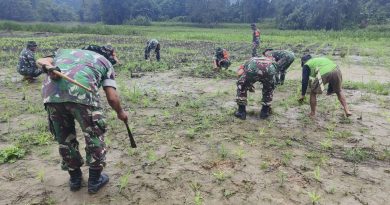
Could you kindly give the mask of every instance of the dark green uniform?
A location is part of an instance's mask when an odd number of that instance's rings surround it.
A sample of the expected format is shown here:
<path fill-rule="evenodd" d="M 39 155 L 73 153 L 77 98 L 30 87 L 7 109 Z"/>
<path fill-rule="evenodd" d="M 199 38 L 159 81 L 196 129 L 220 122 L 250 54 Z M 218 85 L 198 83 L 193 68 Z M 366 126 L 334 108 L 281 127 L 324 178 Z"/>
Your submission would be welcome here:
<path fill-rule="evenodd" d="M 145 52 L 144 54 L 145 60 L 149 59 L 150 55 L 150 53 L 153 49 L 155 51 L 156 55 L 157 62 L 158 61 L 160 61 L 160 44 L 156 39 L 152 39 L 150 40 L 146 43 Z"/>
<path fill-rule="evenodd" d="M 273 96 L 273 92 L 275 88 L 275 81 L 276 67 L 274 63 L 271 59 L 264 57 L 253 57 L 244 64 L 244 72 L 239 78 L 237 82 L 237 94 L 236 101 L 238 105 L 247 105 L 247 91 L 252 87 L 254 83 L 258 81 L 263 84 L 262 93 L 262 104 L 270 106 Z"/>
<path fill-rule="evenodd" d="M 24 48 L 21 52 L 19 56 L 19 60 L 17 68 L 18 73 L 24 76 L 33 77 L 37 77 L 42 74 L 42 70 L 37 67 L 35 59 L 35 55 L 33 51 L 28 48 Z"/>
<path fill-rule="evenodd" d="M 253 31 L 252 38 L 252 57 L 256 57 L 257 55 L 257 49 L 259 48 L 260 44 L 260 30 L 255 27 L 252 27 Z"/>
<path fill-rule="evenodd" d="M 60 68 L 63 73 L 69 77 L 76 80 L 87 87 L 91 88 L 93 92 L 91 93 L 63 79 L 56 80 L 52 80 L 48 77 L 44 80 L 42 91 L 45 106 L 48 113 L 50 129 L 59 144 L 59 151 L 62 158 L 62 168 L 65 170 L 77 170 L 84 162 L 79 151 L 79 144 L 76 137 L 75 120 L 78 121 L 83 132 L 86 144 L 86 161 L 91 169 L 101 170 L 105 164 L 106 146 L 104 142 L 104 134 L 106 130 L 105 121 L 101 111 L 99 99 L 100 99 L 98 89 L 103 86 L 116 87 L 114 71 L 112 65 L 106 58 L 101 55 L 91 51 L 78 49 L 59 49 L 55 55 L 54 60 L 54 65 Z"/>
<path fill-rule="evenodd" d="M 273 51 L 266 52 L 267 56 L 270 56 L 274 58 L 276 62 L 277 73 L 276 76 L 276 83 L 279 84 L 283 84 L 284 82 L 287 69 L 289 68 L 294 61 L 295 60 L 295 56 L 293 52 L 284 50 L 271 50 Z"/>

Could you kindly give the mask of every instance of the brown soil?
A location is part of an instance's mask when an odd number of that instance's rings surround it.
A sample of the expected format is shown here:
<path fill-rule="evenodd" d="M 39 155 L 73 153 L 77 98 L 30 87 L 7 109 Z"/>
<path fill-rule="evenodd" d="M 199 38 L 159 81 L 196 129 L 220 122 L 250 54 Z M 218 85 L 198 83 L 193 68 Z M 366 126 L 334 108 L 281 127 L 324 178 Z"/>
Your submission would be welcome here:
<path fill-rule="evenodd" d="M 354 114 L 349 120 L 345 119 L 335 96 L 320 96 L 319 101 L 319 111 L 317 119 L 311 120 L 305 116 L 308 112 L 308 105 L 300 106 L 281 104 L 291 97 L 290 87 L 297 86 L 289 83 L 275 91 L 274 115 L 270 120 L 262 121 L 258 119 L 260 89 L 258 84 L 256 93 L 249 93 L 253 99 L 248 109 L 249 115 L 246 121 L 237 120 L 231 115 L 234 108 L 234 80 L 221 80 L 183 77 L 179 72 L 165 72 L 161 73 L 147 73 L 142 78 L 131 79 L 123 84 L 131 90 L 135 87 L 151 98 L 157 98 L 155 102 L 146 107 L 130 103 L 126 104 L 130 111 L 130 117 L 138 147 L 135 151 L 130 149 L 124 126 L 114 120 L 117 130 L 111 129 L 107 135 L 110 140 L 106 171 L 110 177 L 110 183 L 96 195 L 88 195 L 85 185 L 79 192 L 73 193 L 68 190 L 68 174 L 60 170 L 57 146 L 54 142 L 37 150 L 32 150 L 25 158 L 14 163 L 1 165 L 0 178 L 0 204 L 196 204 L 196 192 L 199 192 L 201 204 L 310 204 L 309 192 L 315 192 L 321 196 L 320 204 L 385 204 L 390 199 L 389 156 L 383 157 L 390 144 L 389 136 L 390 132 L 388 107 L 389 97 L 370 94 L 359 91 L 346 90 L 346 94 Z M 44 116 L 27 114 L 12 119 L 10 124 L 0 123 L 2 141 L 13 132 L 20 132 L 27 121 L 44 120 Z M 218 122 L 210 122 L 212 126 L 192 133 L 188 130 L 199 125 L 197 114 L 211 115 L 223 112 Z M 353 147 L 359 147 L 366 151 L 368 158 L 355 164 L 348 159 L 345 152 Z M 177 111 L 180 107 L 198 99 L 203 99 L 198 107 L 182 111 Z M 29 95 L 39 102 L 39 81 L 31 86 Z M 333 132 L 332 148 L 326 149 L 320 145 Z M 130 172 L 129 183 L 120 190 L 120 177 Z M 19 93 L 12 93 L 9 89 L 3 93 L 19 102 L 22 97 Z M 317 164 L 320 168 L 320 181 L 316 180 L 313 174 Z M 44 173 L 43 182 L 37 178 L 39 171 Z M 87 178 L 87 167 L 83 167 L 85 182 Z M 152 123 L 147 121 L 151 116 L 157 119 Z M 323 156 L 326 160 L 321 165 L 319 156 Z M 163 117 L 165 111 L 173 114 Z M 343 137 L 336 133 L 349 133 Z M 371 95 L 368 100 L 362 95 Z"/>
<path fill-rule="evenodd" d="M 295 61 L 287 76 L 286 84 L 277 88 L 274 94 L 272 117 L 268 120 L 259 120 L 261 85 L 256 84 L 256 93 L 249 93 L 248 120 L 242 121 L 232 117 L 236 107 L 235 101 L 235 79 L 218 79 L 219 75 L 213 74 L 203 75 L 211 78 L 201 78 L 191 77 L 192 72 L 183 72 L 180 66 L 195 67 L 208 66 L 211 53 L 209 49 L 216 44 L 208 42 L 184 42 L 168 41 L 164 44 L 167 51 L 172 47 L 197 52 L 190 60 L 185 53 L 167 55 L 166 61 L 173 67 L 168 72 L 141 72 L 153 66 L 153 62 L 130 64 L 135 59 L 142 59 L 142 53 L 134 52 L 143 49 L 145 38 L 121 36 L 114 39 L 110 36 L 86 35 L 74 37 L 66 34 L 57 44 L 56 39 L 51 39 L 51 44 L 45 50 L 63 44 L 70 47 L 80 47 L 87 42 L 109 42 L 129 46 L 117 48 L 122 52 L 123 62 L 130 62 L 119 68 L 131 67 L 144 74 L 130 79 L 131 73 L 124 70 L 119 72 L 118 79 L 123 105 L 129 112 L 132 130 L 139 148 L 131 149 L 126 129 L 104 102 L 109 129 L 105 138 L 109 148 L 105 171 L 110 177 L 110 181 L 97 195 L 89 195 L 87 191 L 88 167 L 82 167 L 84 178 L 83 188 L 75 193 L 69 191 L 67 172 L 61 171 L 57 143 L 52 139 L 48 145 L 37 145 L 29 141 L 29 137 L 45 132 L 47 128 L 46 116 L 40 94 L 42 77 L 32 84 L 23 83 L 20 76 L 15 73 L 16 58 L 20 49 L 12 46 L 5 48 L 0 60 L 0 150 L 16 142 L 23 143 L 27 151 L 25 157 L 13 163 L 0 164 L 0 204 L 148 204 L 278 204 L 282 205 L 299 204 L 313 204 L 308 193 L 317 193 L 320 197 L 318 204 L 356 204 L 385 205 L 390 201 L 390 96 L 377 95 L 359 90 L 344 90 L 353 114 L 349 119 L 345 118 L 336 96 L 319 96 L 318 101 L 318 114 L 315 120 L 308 118 L 309 108 L 307 102 L 302 105 L 297 103 L 300 75 L 299 59 Z M 388 67 L 370 67 L 362 63 L 364 59 L 358 56 L 349 56 L 338 60 L 344 79 L 359 82 L 373 80 L 390 83 L 390 74 Z M 231 51 L 235 66 L 245 59 L 250 50 L 246 44 L 233 43 Z M 43 37 L 47 34 L 17 34 L 2 32 L 0 36 Z M 78 136 L 82 153 L 85 145 L 79 128 Z M 294 50 L 316 50 L 316 46 L 305 48 L 298 45 Z M 329 54 L 332 50 L 325 47 L 320 53 Z M 224 77 L 231 76 L 226 70 Z M 124 180 L 128 174 L 128 183 Z M 204 63 L 198 66 L 195 62 Z"/>

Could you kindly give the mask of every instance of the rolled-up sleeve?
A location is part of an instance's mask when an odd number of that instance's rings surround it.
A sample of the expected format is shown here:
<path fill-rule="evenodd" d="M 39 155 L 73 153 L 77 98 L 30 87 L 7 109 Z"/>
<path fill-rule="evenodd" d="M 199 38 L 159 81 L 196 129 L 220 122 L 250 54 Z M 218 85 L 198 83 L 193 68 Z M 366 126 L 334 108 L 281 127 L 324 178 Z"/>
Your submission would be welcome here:
<path fill-rule="evenodd" d="M 102 82 L 102 86 L 105 87 L 112 87 L 116 89 L 117 88 L 117 84 L 115 80 L 115 72 L 113 66 L 110 66 L 107 70 L 107 74 L 103 77 Z"/>

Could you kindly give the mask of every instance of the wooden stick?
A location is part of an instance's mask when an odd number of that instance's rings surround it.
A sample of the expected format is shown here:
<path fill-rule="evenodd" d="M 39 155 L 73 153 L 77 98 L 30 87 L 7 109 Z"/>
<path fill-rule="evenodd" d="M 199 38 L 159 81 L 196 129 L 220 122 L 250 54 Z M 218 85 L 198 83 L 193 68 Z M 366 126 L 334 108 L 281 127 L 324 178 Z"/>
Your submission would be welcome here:
<path fill-rule="evenodd" d="M 91 92 L 93 91 L 89 88 L 88 88 L 80 83 L 71 78 L 64 74 L 56 70 L 52 70 L 52 72 L 68 81 L 86 90 L 90 92 Z"/>

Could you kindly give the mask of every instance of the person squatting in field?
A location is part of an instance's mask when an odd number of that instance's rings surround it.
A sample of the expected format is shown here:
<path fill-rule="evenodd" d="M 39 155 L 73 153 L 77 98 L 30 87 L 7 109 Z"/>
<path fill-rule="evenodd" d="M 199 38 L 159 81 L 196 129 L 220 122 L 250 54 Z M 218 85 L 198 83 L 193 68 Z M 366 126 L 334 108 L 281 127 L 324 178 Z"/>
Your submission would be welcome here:
<path fill-rule="evenodd" d="M 226 49 L 218 48 L 217 48 L 215 53 L 214 62 L 213 60 L 214 69 L 218 71 L 221 70 L 222 67 L 226 69 L 228 69 L 228 68 L 231 64 L 229 57 L 229 55 Z"/>
<path fill-rule="evenodd" d="M 19 56 L 19 61 L 17 67 L 17 72 L 22 75 L 24 76 L 24 80 L 30 80 L 30 81 L 42 74 L 42 70 L 37 67 L 35 57 L 35 53 L 37 49 L 37 45 L 35 41 L 29 41 L 27 44 L 26 48 L 24 48 L 21 52 Z"/>
<path fill-rule="evenodd" d="M 99 88 L 103 87 L 109 105 L 116 111 L 118 119 L 127 122 L 128 118 L 128 114 L 122 109 L 116 88 L 115 75 L 113 67 L 109 60 L 103 56 L 93 51 L 78 49 L 60 49 L 51 57 L 41 58 L 37 62 L 48 75 L 43 83 L 42 92 L 43 100 L 48 116 L 50 130 L 59 144 L 59 152 L 62 158 L 62 169 L 68 171 L 70 175 L 69 185 L 71 191 L 76 191 L 81 188 L 82 174 L 80 167 L 85 163 L 79 151 L 79 143 L 76 136 L 75 120 L 79 123 L 85 138 L 86 146 L 86 163 L 89 167 L 88 192 L 92 194 L 95 193 L 109 181 L 109 177 L 101 172 L 106 164 L 105 162 L 107 149 L 104 140 L 104 135 L 106 131 L 106 125 L 100 102 Z M 68 82 L 54 73 L 52 67 L 71 78 L 76 80 L 83 85 L 91 88 L 92 92 L 86 90 Z"/>
<path fill-rule="evenodd" d="M 276 64 L 277 72 L 275 76 L 277 86 L 279 84 L 283 85 L 284 84 L 286 72 L 287 70 L 295 60 L 295 56 L 293 52 L 285 50 L 280 50 L 266 49 L 263 53 L 264 56 L 269 57 L 273 57 L 276 62 Z"/>
<path fill-rule="evenodd" d="M 260 44 L 260 31 L 257 27 L 255 23 L 251 24 L 251 28 L 253 32 L 252 37 L 252 57 L 256 57 L 257 55 L 257 49 L 259 48 Z"/>
<path fill-rule="evenodd" d="M 336 93 L 338 99 L 343 107 L 346 116 L 348 117 L 352 115 L 349 109 L 344 95 L 342 89 L 342 75 L 338 65 L 329 59 L 324 57 L 320 57 L 314 58 L 310 55 L 306 55 L 301 58 L 302 74 L 302 86 L 300 102 L 303 102 L 304 100 L 308 85 L 310 85 L 310 105 L 311 109 L 310 116 L 314 117 L 316 113 L 316 106 L 317 102 L 316 98 L 317 94 L 321 94 L 324 90 L 324 85 L 329 84 L 328 86 L 327 95 L 332 95 L 330 94 Z"/>
<path fill-rule="evenodd" d="M 144 55 L 145 60 L 148 60 L 150 57 L 150 53 L 153 49 L 155 52 L 157 61 L 160 61 L 160 43 L 155 39 L 150 39 L 152 40 L 148 40 L 146 44 Z"/>
<path fill-rule="evenodd" d="M 276 67 L 275 63 L 272 59 L 265 57 L 253 57 L 243 64 L 238 71 L 239 78 L 237 82 L 237 92 L 236 101 L 238 105 L 238 110 L 235 114 L 236 117 L 245 120 L 246 118 L 247 92 L 248 90 L 251 91 L 254 83 L 258 81 L 263 84 L 262 93 L 262 108 L 260 114 L 260 118 L 263 119 L 268 118 L 271 113 L 271 102 L 273 97 L 273 93 L 275 88 L 275 81 Z"/>

